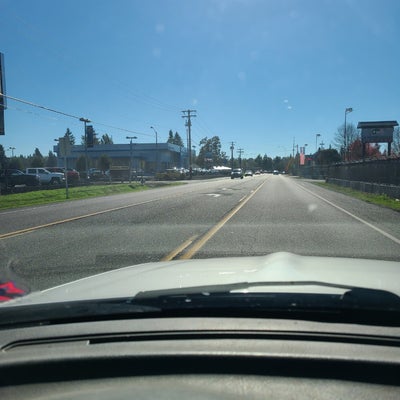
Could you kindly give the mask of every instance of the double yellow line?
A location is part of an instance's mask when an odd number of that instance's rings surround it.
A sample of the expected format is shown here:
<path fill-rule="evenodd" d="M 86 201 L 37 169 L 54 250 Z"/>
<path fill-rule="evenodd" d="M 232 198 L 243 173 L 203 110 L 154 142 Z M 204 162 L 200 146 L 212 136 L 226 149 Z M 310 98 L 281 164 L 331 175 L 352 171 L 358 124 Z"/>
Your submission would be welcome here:
<path fill-rule="evenodd" d="M 177 259 L 184 260 L 190 259 L 224 226 L 261 188 L 266 181 L 264 181 L 252 192 L 248 195 L 241 199 L 237 205 L 224 216 L 221 220 L 202 236 L 196 241 L 199 235 L 195 235 L 191 237 L 187 240 L 181 245 L 161 259 L 161 261 L 170 261 L 174 259 L 181 254 Z M 190 249 L 184 253 L 183 253 L 188 247 Z"/>

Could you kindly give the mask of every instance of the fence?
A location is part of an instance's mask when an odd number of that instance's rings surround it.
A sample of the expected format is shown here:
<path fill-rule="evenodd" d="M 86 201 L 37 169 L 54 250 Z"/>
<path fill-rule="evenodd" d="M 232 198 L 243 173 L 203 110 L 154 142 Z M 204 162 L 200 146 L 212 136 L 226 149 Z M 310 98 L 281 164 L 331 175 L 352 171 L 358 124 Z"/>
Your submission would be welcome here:
<path fill-rule="evenodd" d="M 299 167 L 298 171 L 298 175 L 305 178 L 314 179 L 324 179 L 329 182 L 348 187 L 365 192 L 372 193 L 386 194 L 391 197 L 400 198 L 400 158 L 392 158 L 390 159 L 368 160 L 364 161 L 347 163 L 341 163 L 329 165 L 320 165 Z"/>

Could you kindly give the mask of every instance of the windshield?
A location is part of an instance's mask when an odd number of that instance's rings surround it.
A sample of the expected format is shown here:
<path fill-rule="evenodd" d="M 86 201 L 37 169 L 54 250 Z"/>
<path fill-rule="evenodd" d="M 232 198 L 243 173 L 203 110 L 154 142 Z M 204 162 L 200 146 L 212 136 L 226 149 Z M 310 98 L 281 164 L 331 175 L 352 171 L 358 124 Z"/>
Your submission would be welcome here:
<path fill-rule="evenodd" d="M 400 149 L 398 72 L 400 3 L 396 0 L 279 1 L 204 0 L 200 1 L 62 0 L 0 0 L 0 89 L 0 299 L 3 307 L 11 307 L 19 297 L 32 302 L 58 302 L 124 296 L 247 283 L 249 288 L 233 293 L 238 297 L 254 292 L 251 282 L 271 283 L 256 287 L 257 294 L 275 291 L 273 282 L 296 282 L 279 288 L 279 292 L 318 293 L 325 300 L 335 285 L 374 290 L 362 292 L 366 298 L 379 291 L 400 295 Z M 318 282 L 303 287 L 301 282 Z"/>

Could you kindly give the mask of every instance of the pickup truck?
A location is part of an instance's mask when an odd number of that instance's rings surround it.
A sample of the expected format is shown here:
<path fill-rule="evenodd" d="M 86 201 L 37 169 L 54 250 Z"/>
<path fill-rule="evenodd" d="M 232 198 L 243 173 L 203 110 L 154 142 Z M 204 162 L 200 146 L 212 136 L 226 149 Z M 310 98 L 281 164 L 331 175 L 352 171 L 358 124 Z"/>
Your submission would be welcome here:
<path fill-rule="evenodd" d="M 16 186 L 36 186 L 40 185 L 40 180 L 38 175 L 28 175 L 17 169 L 6 169 L 0 171 L 0 187 L 2 191 L 6 191 Z"/>
<path fill-rule="evenodd" d="M 63 173 L 55 172 L 51 172 L 44 168 L 27 168 L 26 170 L 26 174 L 31 175 L 38 175 L 40 180 L 41 185 L 42 184 L 53 185 L 59 185 L 66 181 Z"/>

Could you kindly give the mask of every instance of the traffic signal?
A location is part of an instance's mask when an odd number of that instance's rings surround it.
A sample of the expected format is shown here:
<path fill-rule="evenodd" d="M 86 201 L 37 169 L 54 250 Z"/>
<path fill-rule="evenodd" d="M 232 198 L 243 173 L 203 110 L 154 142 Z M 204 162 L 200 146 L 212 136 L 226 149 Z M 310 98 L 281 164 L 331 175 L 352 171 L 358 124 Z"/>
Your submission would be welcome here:
<path fill-rule="evenodd" d="M 94 131 L 93 126 L 89 125 L 86 128 L 86 137 L 87 147 L 90 148 L 94 146 Z"/>

